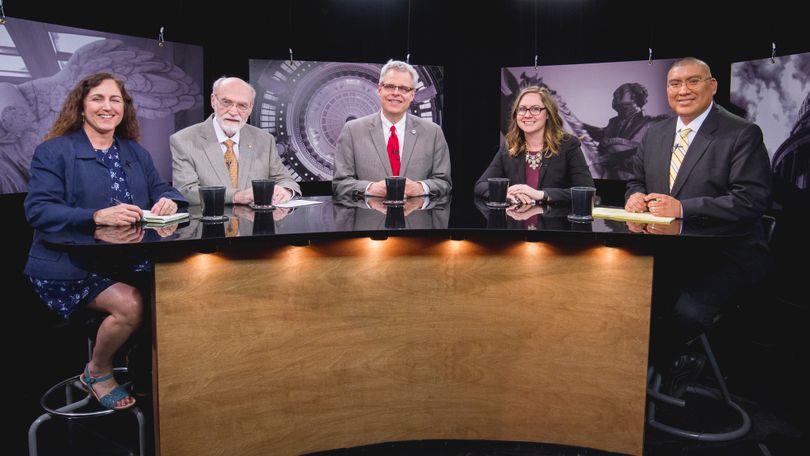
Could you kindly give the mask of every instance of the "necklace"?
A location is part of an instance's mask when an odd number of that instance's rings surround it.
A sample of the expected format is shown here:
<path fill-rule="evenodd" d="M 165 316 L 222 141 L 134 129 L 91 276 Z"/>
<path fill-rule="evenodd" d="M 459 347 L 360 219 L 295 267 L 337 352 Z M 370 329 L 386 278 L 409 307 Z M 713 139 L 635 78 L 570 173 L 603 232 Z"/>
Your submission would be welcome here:
<path fill-rule="evenodd" d="M 533 170 L 537 169 L 540 164 L 542 160 L 542 152 L 532 153 L 528 151 L 526 153 L 525 160 L 529 167 Z"/>

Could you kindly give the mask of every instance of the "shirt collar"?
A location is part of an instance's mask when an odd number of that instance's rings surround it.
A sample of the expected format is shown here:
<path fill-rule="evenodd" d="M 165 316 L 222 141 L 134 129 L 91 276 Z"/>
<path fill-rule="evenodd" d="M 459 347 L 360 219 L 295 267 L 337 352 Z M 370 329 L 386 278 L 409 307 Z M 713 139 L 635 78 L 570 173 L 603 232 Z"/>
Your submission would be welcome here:
<path fill-rule="evenodd" d="M 705 111 L 690 122 L 689 125 L 685 125 L 679 116 L 677 117 L 676 126 L 676 132 L 680 132 L 682 129 L 687 127 L 690 128 L 690 134 L 697 132 L 711 111 L 713 107 L 713 101 Z"/>
<path fill-rule="evenodd" d="M 386 118 L 384 114 L 380 110 L 380 115 L 383 127 L 385 131 L 390 131 L 390 128 L 393 124 L 398 132 L 403 133 L 406 125 L 407 117 L 407 113 L 395 124 Z"/>
<path fill-rule="evenodd" d="M 228 137 L 222 129 L 217 120 L 215 115 L 213 119 L 213 124 L 218 143 L 221 144 L 226 140 L 231 139 L 237 146 L 239 143 L 240 134 L 241 130 L 231 137 Z"/>

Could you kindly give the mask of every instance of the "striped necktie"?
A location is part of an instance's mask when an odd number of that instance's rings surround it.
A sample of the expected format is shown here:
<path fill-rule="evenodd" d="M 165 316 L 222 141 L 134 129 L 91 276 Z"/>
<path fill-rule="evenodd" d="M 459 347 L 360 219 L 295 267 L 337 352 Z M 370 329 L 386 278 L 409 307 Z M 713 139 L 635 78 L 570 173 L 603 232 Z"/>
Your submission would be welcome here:
<path fill-rule="evenodd" d="M 672 152 L 669 176 L 669 185 L 671 191 L 679 169 L 682 163 L 689 146 L 687 138 L 692 129 L 688 128 L 683 128 L 678 133 L 677 142 Z"/>

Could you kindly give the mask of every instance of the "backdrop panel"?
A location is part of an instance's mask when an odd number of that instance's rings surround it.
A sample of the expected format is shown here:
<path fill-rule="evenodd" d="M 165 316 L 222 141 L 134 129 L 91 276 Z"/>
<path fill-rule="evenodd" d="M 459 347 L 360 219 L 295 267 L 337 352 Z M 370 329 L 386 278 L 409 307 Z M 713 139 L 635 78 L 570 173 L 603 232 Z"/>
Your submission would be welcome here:
<path fill-rule="evenodd" d="M 775 174 L 786 182 L 800 189 L 807 189 L 810 169 L 810 52 L 779 57 L 732 63 L 731 74 L 731 102 L 745 111 L 745 117 L 758 124 L 762 129 Z"/>
<path fill-rule="evenodd" d="M 522 88 L 532 85 L 539 85 L 549 88 L 559 106 L 566 130 L 582 139 L 582 149 L 594 178 L 609 179 L 627 179 L 631 170 L 630 160 L 650 122 L 671 115 L 666 96 L 666 73 L 673 60 L 655 60 L 651 62 L 641 61 L 525 67 L 510 67 L 501 69 L 501 134 L 503 139 L 508 128 L 511 105 Z"/>
<path fill-rule="evenodd" d="M 250 60 L 250 79 L 257 92 L 257 100 L 250 120 L 252 124 L 269 132 L 276 137 L 279 154 L 287 167 L 298 181 L 328 181 L 332 179 L 336 143 L 344 123 L 380 110 L 377 89 L 382 64 L 275 60 Z M 443 68 L 439 66 L 427 66 L 415 65 L 420 80 L 410 110 L 412 114 L 429 119 L 440 125 L 442 120 Z"/>
<path fill-rule="evenodd" d="M 168 137 L 177 130 L 203 119 L 201 88 L 203 76 L 203 47 L 167 42 L 162 47 L 154 40 L 12 18 L 7 18 L 6 26 L 0 27 L 0 46 L 3 50 L 0 60 L 0 193 L 26 192 L 30 163 L 35 148 L 53 124 L 70 89 L 85 76 L 102 71 L 111 72 L 123 80 L 137 110 L 141 136 L 140 143 L 151 152 L 157 168 L 164 179 L 171 180 L 171 160 Z"/>

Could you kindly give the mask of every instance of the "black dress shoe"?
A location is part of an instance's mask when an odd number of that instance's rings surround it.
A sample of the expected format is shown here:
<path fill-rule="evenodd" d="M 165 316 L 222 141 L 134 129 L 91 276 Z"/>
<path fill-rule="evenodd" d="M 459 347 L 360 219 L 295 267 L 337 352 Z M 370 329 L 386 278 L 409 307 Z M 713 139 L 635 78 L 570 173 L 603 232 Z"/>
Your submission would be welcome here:
<path fill-rule="evenodd" d="M 676 358 L 671 364 L 662 374 L 662 385 L 661 392 L 670 396 L 677 398 L 682 397 L 688 385 L 696 380 L 704 368 L 706 360 L 706 356 L 702 354 L 684 354 Z"/>

